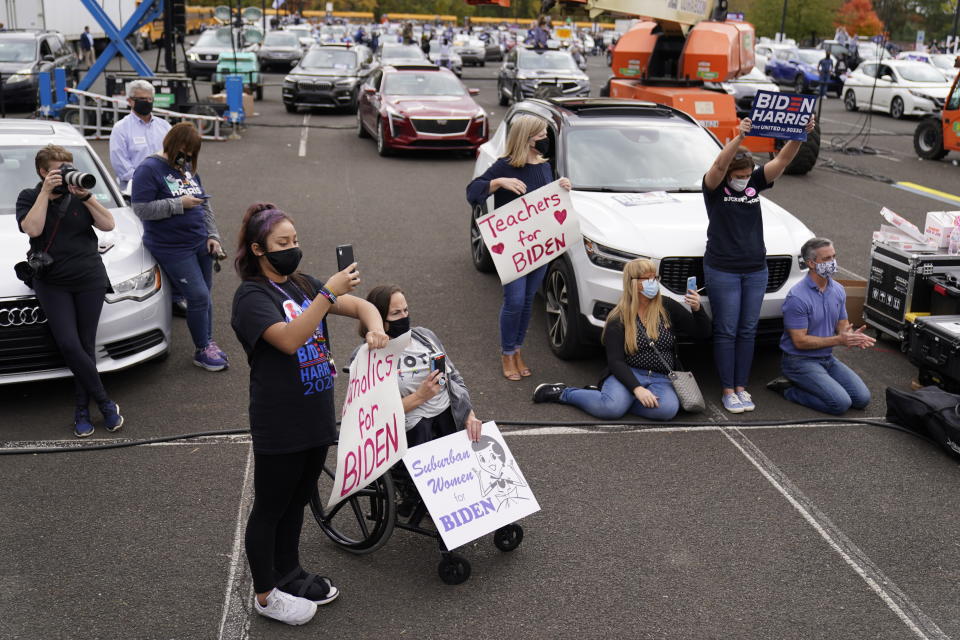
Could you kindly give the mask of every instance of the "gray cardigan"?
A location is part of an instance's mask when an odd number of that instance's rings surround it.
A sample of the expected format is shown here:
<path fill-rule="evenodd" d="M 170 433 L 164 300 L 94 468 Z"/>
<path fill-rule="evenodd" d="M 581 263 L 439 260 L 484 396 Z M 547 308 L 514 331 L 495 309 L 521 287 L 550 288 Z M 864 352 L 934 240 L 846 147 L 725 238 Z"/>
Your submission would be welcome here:
<path fill-rule="evenodd" d="M 430 330 L 424 327 L 413 327 L 411 339 L 416 340 L 437 352 L 446 354 L 445 358 L 447 383 L 445 387 L 450 399 L 450 407 L 456 424 L 459 429 L 465 429 L 466 421 L 473 408 L 469 393 L 466 387 L 462 376 L 451 360 L 439 338 Z M 350 364 L 354 360 L 361 345 L 353 350 L 350 359 Z"/>
<path fill-rule="evenodd" d="M 164 219 L 178 215 L 183 215 L 184 211 L 180 197 L 173 197 L 149 202 L 132 203 L 132 207 L 136 215 L 143 221 Z M 204 212 L 204 221 L 208 238 L 213 238 L 219 242 L 221 238 L 217 227 L 214 213 L 209 204 L 209 200 L 205 200 L 203 204 Z M 157 157 L 163 159 L 160 155 L 155 154 L 150 157 Z"/>

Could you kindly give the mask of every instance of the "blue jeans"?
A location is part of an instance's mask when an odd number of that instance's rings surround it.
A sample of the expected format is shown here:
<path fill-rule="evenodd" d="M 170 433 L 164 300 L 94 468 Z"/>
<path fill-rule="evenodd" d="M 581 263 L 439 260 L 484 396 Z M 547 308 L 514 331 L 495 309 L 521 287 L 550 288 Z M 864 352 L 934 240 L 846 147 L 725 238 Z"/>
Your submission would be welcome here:
<path fill-rule="evenodd" d="M 788 400 L 824 413 L 840 416 L 852 407 L 859 409 L 865 408 L 870 402 L 870 391 L 857 374 L 833 356 L 821 357 L 798 356 L 784 353 L 782 359 L 782 372 L 795 386 L 787 389 L 784 395 Z"/>
<path fill-rule="evenodd" d="M 187 301 L 187 324 L 196 349 L 204 349 L 212 340 L 212 271 L 213 259 L 207 250 L 205 241 L 190 258 L 177 261 L 160 260 L 160 265 Z"/>
<path fill-rule="evenodd" d="M 752 364 L 757 327 L 768 278 L 768 268 L 749 273 L 735 273 L 717 270 L 703 264 L 713 319 L 713 352 L 722 388 L 747 387 Z"/>
<path fill-rule="evenodd" d="M 582 389 L 571 387 L 564 390 L 561 395 L 561 403 L 573 405 L 595 417 L 608 420 L 618 419 L 628 413 L 650 420 L 663 421 L 673 419 L 680 409 L 679 400 L 668 377 L 663 374 L 631 368 L 639 384 L 650 391 L 658 400 L 659 407 L 647 408 L 638 401 L 631 390 L 627 388 L 612 374 L 604 380 L 601 390 Z"/>
<path fill-rule="evenodd" d="M 531 316 L 533 300 L 545 277 L 547 269 L 547 264 L 503 286 L 503 303 L 500 313 L 500 329 L 502 354 L 507 355 L 513 355 L 523 344 Z"/>

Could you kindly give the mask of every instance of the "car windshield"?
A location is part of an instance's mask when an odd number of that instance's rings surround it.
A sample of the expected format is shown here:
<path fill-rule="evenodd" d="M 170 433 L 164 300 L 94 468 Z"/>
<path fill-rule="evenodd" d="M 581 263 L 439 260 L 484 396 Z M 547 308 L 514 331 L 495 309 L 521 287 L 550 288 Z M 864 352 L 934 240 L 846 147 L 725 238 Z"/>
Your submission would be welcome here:
<path fill-rule="evenodd" d="M 951 70 L 955 68 L 955 64 L 956 56 L 947 54 L 934 54 L 931 58 L 932 63 L 941 70 Z"/>
<path fill-rule="evenodd" d="M 872 59 L 876 60 L 878 58 L 885 59 L 891 57 L 889 53 L 884 49 L 873 43 L 866 43 L 858 45 L 858 50 L 859 56 L 863 59 Z"/>
<path fill-rule="evenodd" d="M 201 47 L 231 47 L 231 38 L 229 29 L 214 29 L 203 31 L 200 35 L 194 46 Z"/>
<path fill-rule="evenodd" d="M 797 50 L 796 53 L 797 57 L 803 62 L 815 66 L 824 58 L 825 54 L 823 51 L 817 50 Z"/>
<path fill-rule="evenodd" d="M 757 68 L 755 67 L 748 73 L 733 80 L 737 82 L 754 83 L 759 82 L 768 83 L 770 81 L 766 75 Z"/>
<path fill-rule="evenodd" d="M 389 95 L 444 96 L 462 96 L 465 92 L 462 84 L 453 76 L 440 72 L 404 72 L 387 75 L 384 92 Z"/>
<path fill-rule="evenodd" d="M 942 83 L 947 81 L 943 74 L 931 65 L 920 63 L 898 67 L 899 73 L 904 80 L 916 82 L 931 82 Z"/>
<path fill-rule="evenodd" d="M 619 126 L 593 126 L 570 129 L 566 136 L 566 168 L 575 189 L 624 191 L 701 190 L 702 177 L 713 162 L 720 148 L 711 136 L 702 128 L 689 126 Z"/>
<path fill-rule="evenodd" d="M 0 62 L 27 62 L 35 60 L 36 56 L 36 43 L 32 40 L 21 40 L 17 41 L 11 40 L 0 40 Z"/>
<path fill-rule="evenodd" d="M 569 53 L 558 51 L 545 51 L 537 52 L 524 50 L 520 53 L 519 60 L 519 68 L 527 70 L 572 71 L 580 71 Z"/>
<path fill-rule="evenodd" d="M 321 49 L 319 50 L 314 50 L 308 53 L 301 64 L 303 68 L 346 69 L 353 69 L 357 64 L 357 59 L 356 55 L 353 51 L 345 50 L 339 50 Z"/>
<path fill-rule="evenodd" d="M 422 60 L 423 58 L 422 52 L 419 48 L 412 46 L 392 46 L 390 47 L 384 47 L 382 51 L 381 57 L 389 59 L 410 60 Z"/>
<path fill-rule="evenodd" d="M 40 147 L 0 147 L 0 187 L 4 193 L 15 194 L 24 189 L 36 186 L 41 180 L 36 172 L 34 159 Z M 74 166 L 80 171 L 93 174 L 97 179 L 96 185 L 91 191 L 101 204 L 108 208 L 116 208 L 121 206 L 108 189 L 106 179 L 98 168 L 87 147 L 65 145 L 66 149 L 72 153 Z M 0 215 L 11 215 L 15 213 L 15 199 L 9 198 L 0 202 Z"/>
<path fill-rule="evenodd" d="M 299 47 L 299 41 L 296 35 L 290 33 L 276 32 L 271 32 L 266 37 L 264 41 L 264 46 L 289 47 Z"/>

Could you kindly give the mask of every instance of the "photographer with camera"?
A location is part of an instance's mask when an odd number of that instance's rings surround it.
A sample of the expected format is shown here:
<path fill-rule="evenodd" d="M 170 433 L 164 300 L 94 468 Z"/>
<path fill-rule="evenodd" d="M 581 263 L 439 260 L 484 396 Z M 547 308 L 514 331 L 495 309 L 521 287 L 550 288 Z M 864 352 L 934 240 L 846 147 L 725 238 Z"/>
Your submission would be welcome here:
<path fill-rule="evenodd" d="M 61 146 L 47 145 L 35 155 L 35 167 L 42 181 L 34 188 L 21 190 L 16 203 L 16 220 L 21 231 L 30 237 L 30 251 L 27 262 L 17 265 L 17 275 L 33 288 L 46 317 L 52 335 L 75 381 L 74 435 L 85 438 L 94 432 L 89 413 L 89 401 L 92 396 L 103 415 L 105 428 L 111 432 L 120 429 L 124 423 L 118 405 L 108 398 L 96 367 L 95 344 L 97 328 L 105 294 L 110 288 L 109 280 L 98 250 L 98 240 L 94 230 L 110 231 L 116 226 L 112 214 L 87 190 L 96 184 L 95 176 L 75 170 L 72 154 Z"/>
<path fill-rule="evenodd" d="M 195 347 L 194 364 L 208 371 L 220 371 L 229 367 L 226 355 L 212 338 L 212 275 L 214 260 L 224 257 L 214 215 L 197 171 L 201 137 L 193 123 L 183 122 L 173 126 L 163 140 L 163 152 L 147 157 L 137 168 L 133 177 L 132 203 L 134 211 L 144 223 L 144 243 L 187 301 L 187 322 Z"/>

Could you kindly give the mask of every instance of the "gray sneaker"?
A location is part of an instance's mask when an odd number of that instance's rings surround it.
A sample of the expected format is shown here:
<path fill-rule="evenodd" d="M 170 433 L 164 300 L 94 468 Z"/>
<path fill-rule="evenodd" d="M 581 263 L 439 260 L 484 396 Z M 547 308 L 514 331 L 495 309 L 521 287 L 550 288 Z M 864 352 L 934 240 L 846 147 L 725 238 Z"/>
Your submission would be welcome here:
<path fill-rule="evenodd" d="M 267 606 L 260 605 L 259 601 L 255 596 L 255 609 L 259 615 L 292 625 L 301 625 L 311 620 L 317 610 L 317 605 L 309 600 L 288 594 L 275 588 L 267 595 Z"/>

